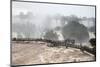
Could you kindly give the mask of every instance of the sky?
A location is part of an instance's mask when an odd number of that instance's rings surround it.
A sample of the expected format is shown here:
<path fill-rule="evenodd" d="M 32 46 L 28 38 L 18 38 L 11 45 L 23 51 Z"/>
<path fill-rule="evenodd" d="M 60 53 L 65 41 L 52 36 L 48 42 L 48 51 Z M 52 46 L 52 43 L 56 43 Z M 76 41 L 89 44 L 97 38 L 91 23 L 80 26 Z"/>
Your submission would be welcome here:
<path fill-rule="evenodd" d="M 24 2 L 12 2 L 12 15 L 17 15 L 21 12 L 25 13 L 30 12 L 31 12 L 35 15 L 37 16 L 38 15 L 44 16 L 49 15 L 53 16 L 54 15 L 58 15 L 56 14 L 67 16 L 71 15 L 75 15 L 79 17 L 95 17 L 95 7 L 91 6 L 84 6 L 74 5 L 70 5 L 56 4 L 52 4 L 42 3 L 38 3 Z"/>

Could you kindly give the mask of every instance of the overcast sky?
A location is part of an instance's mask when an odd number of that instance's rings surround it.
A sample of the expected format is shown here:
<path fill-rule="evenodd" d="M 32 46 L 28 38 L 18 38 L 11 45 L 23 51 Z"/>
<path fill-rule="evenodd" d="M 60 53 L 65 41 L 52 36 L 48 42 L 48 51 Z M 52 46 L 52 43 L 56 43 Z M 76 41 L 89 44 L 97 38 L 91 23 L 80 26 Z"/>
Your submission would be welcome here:
<path fill-rule="evenodd" d="M 50 16 L 58 14 L 66 16 L 73 15 L 75 15 L 79 17 L 95 17 L 95 7 L 91 6 L 75 6 L 77 5 L 73 6 L 75 5 L 70 5 L 56 4 L 51 4 L 41 3 L 37 3 L 23 2 L 13 2 L 12 5 L 12 13 L 13 15 L 17 15 L 21 12 L 22 12 L 26 13 L 30 11 L 31 12 L 35 15 L 42 15 L 43 16 L 48 15 L 52 15 Z"/>

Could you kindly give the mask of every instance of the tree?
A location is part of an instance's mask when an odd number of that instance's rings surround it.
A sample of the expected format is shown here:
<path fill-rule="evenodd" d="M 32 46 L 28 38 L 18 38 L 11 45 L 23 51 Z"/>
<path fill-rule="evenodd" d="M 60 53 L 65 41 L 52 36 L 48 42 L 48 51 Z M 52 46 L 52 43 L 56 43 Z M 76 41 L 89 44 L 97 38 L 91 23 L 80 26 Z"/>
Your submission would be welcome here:
<path fill-rule="evenodd" d="M 91 38 L 89 41 L 94 48 L 96 48 L 96 38 Z M 96 36 L 96 33 L 93 34 Z"/>
<path fill-rule="evenodd" d="M 71 39 L 75 39 L 75 42 L 79 42 L 80 43 L 85 42 L 89 40 L 89 35 L 86 27 L 78 22 L 78 21 L 74 19 L 73 21 L 67 22 L 69 23 L 65 25 L 62 29 L 62 34 L 64 38 L 65 39 L 69 39 L 67 38 Z"/>
<path fill-rule="evenodd" d="M 96 39 L 94 38 L 90 39 L 89 41 L 93 47 L 96 47 Z"/>
<path fill-rule="evenodd" d="M 47 32 L 46 32 L 44 36 L 44 39 L 55 40 L 59 39 L 58 38 L 57 34 L 55 33 L 53 33 L 55 32 L 51 30 Z"/>

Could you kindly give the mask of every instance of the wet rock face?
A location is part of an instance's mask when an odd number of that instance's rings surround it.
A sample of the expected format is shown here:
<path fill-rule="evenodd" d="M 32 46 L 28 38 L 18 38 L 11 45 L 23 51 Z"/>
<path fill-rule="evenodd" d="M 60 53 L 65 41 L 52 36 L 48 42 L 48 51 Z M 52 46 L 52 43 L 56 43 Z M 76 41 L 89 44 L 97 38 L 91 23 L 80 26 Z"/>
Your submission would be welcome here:
<path fill-rule="evenodd" d="M 69 48 L 62 47 L 58 48 L 60 47 L 49 47 L 47 46 L 49 43 L 37 41 L 32 41 L 28 43 L 12 42 L 12 64 L 15 65 L 21 65 L 36 64 L 40 64 L 53 63 L 57 63 L 70 62 L 74 62 L 89 61 L 94 61 L 95 56 L 87 52 L 83 53 L 80 49 L 73 48 L 67 47 Z"/>

